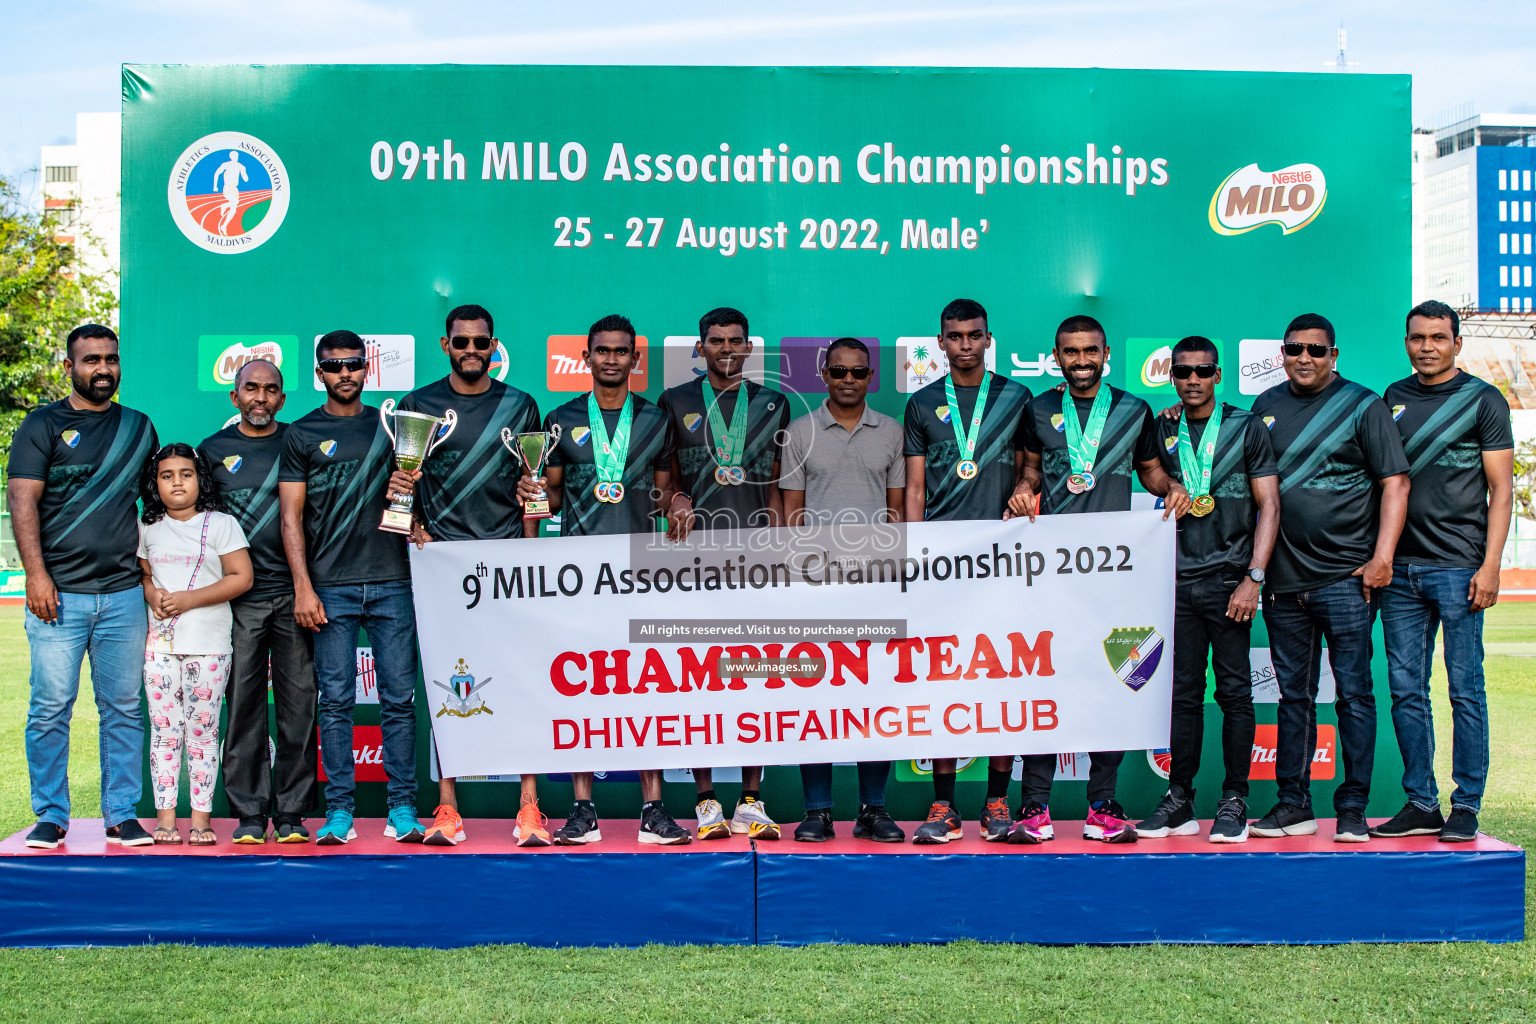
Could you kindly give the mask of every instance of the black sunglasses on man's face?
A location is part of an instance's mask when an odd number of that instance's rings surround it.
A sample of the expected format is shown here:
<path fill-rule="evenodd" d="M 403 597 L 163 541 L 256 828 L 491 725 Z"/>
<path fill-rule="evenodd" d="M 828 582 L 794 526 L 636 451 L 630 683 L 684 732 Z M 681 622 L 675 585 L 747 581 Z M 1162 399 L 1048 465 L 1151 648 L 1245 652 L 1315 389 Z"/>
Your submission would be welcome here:
<path fill-rule="evenodd" d="M 318 366 L 324 373 L 339 373 L 344 370 L 355 372 L 364 368 L 366 364 L 366 357 L 351 357 L 342 359 L 335 358 L 320 360 Z"/>
<path fill-rule="evenodd" d="M 455 350 L 462 351 L 468 348 L 472 344 L 477 351 L 486 352 L 492 348 L 492 339 L 487 336 L 454 336 L 449 339 L 450 346 Z"/>
<path fill-rule="evenodd" d="M 1297 357 L 1301 355 L 1304 349 L 1313 359 L 1326 358 L 1330 352 L 1330 346 L 1322 344 L 1311 343 L 1307 344 L 1288 342 L 1283 342 L 1283 351 L 1286 356 Z"/>
<path fill-rule="evenodd" d="M 870 376 L 871 368 L 867 366 L 848 367 L 839 365 L 840 366 L 825 366 L 824 370 L 830 379 L 841 380 L 850 375 L 856 380 L 864 380 Z"/>
<path fill-rule="evenodd" d="M 1203 379 L 1213 378 L 1217 370 L 1217 363 L 1202 363 L 1200 364 L 1174 364 L 1170 370 L 1172 376 L 1179 380 L 1185 380 L 1196 374 Z"/>

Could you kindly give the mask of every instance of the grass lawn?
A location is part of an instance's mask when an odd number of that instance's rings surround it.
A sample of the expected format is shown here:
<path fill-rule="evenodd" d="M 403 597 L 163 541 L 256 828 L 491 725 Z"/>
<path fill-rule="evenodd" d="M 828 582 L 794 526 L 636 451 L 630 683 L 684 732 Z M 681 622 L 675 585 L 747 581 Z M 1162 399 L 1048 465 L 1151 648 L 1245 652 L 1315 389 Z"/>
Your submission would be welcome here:
<path fill-rule="evenodd" d="M 1213 1021 L 1536 1021 L 1536 942 L 1522 944 L 1225 948 L 1180 947 L 1042 948 L 962 943 L 944 947 L 680 948 L 539 950 L 521 947 L 486 947 L 448 951 L 314 946 L 288 950 L 159 946 L 127 949 L 0 950 L 0 1020 L 53 1021 L 549 1021 L 928 1021 L 932 1020 Z M 1486 665 L 1492 718 L 1493 772 L 1482 819 L 1486 831 L 1536 849 L 1536 659 L 1493 656 Z M 0 826 L 6 834 L 31 823 L 22 736 L 26 705 L 27 656 L 19 608 L 0 608 Z M 71 763 L 72 797 L 77 817 L 97 813 L 95 714 L 86 686 L 77 705 Z M 1500 605 L 1489 614 L 1488 641 L 1536 642 L 1536 604 Z M 1449 711 L 1441 678 L 1436 689 L 1436 722 L 1440 732 L 1438 778 L 1449 780 Z M 987 900 L 996 894 L 952 893 L 922 899 Z M 1302 912 L 1327 913 L 1326 893 Z M 1527 935 L 1536 935 L 1536 920 L 1528 897 Z M 282 899 L 279 893 L 252 893 L 252 899 Z M 573 912 L 580 912 L 582 894 L 573 894 Z"/>

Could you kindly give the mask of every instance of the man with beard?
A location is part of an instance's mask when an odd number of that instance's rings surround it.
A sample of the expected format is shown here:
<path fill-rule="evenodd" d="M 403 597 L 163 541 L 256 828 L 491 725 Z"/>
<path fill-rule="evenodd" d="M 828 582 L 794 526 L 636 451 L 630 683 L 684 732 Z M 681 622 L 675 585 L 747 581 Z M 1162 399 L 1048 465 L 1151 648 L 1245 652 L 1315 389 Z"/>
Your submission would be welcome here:
<path fill-rule="evenodd" d="M 412 485 L 409 476 L 393 469 L 393 446 L 380 421 L 378 409 L 361 402 L 367 369 L 364 340 L 349 330 L 326 333 L 316 345 L 317 375 L 328 395 L 324 405 L 289 425 L 279 472 L 279 494 L 282 534 L 295 592 L 295 617 L 299 625 L 314 632 L 314 660 L 318 679 L 321 756 L 326 776 L 327 819 L 316 835 L 318 845 L 340 845 L 355 839 L 353 729 L 358 629 L 366 628 L 373 651 L 380 706 L 383 765 L 387 776 L 388 820 L 383 836 L 403 842 L 421 842 L 425 835 L 415 813 L 415 724 L 416 632 L 405 537 L 378 528 L 390 493 L 403 493 Z"/>
<path fill-rule="evenodd" d="M 14 434 L 8 467 L 8 492 L 13 531 L 26 575 L 26 631 L 31 655 L 30 696 L 25 741 L 33 810 L 38 820 L 25 841 L 29 847 L 53 849 L 64 839 L 70 816 L 68 769 L 69 728 L 83 658 L 89 651 L 93 688 L 99 714 L 102 813 L 108 843 L 136 846 L 153 842 L 133 814 L 141 793 L 144 729 L 140 708 L 147 616 L 137 555 L 139 478 L 146 459 L 160 444 L 147 416 L 111 400 L 121 379 L 118 337 L 107 327 L 87 323 L 68 334 L 64 367 L 72 389 L 67 397 L 29 413 Z"/>
<path fill-rule="evenodd" d="M 1025 417 L 1024 436 L 1025 457 L 1021 482 L 1009 500 L 1009 515 L 1074 514 L 1130 510 L 1133 472 L 1148 492 L 1165 498 L 1166 515 L 1180 516 L 1191 507 L 1185 487 L 1170 479 L 1159 462 L 1157 430 L 1147 403 L 1101 381 L 1110 350 L 1105 332 L 1098 320 L 1079 314 L 1064 321 L 1056 330 L 1054 354 L 1066 382 L 1034 398 Z M 1135 843 L 1138 834 L 1115 798 L 1118 771 L 1124 751 L 1100 751 L 1090 753 L 1089 812 L 1083 831 L 1084 838 L 1112 843 Z M 1056 754 L 1036 754 L 1023 756 L 1024 810 L 1007 839 L 1012 844 L 1035 844 L 1055 838 L 1048 804 L 1057 758 Z"/>
<path fill-rule="evenodd" d="M 199 447 L 211 468 L 227 511 L 237 519 L 249 543 L 254 579 L 251 589 L 231 602 L 233 615 L 233 655 L 226 693 L 228 720 L 224 743 L 223 779 L 229 806 L 239 822 L 231 837 L 236 844 L 265 843 L 269 815 L 278 843 L 303 843 L 310 838 L 302 819 L 317 809 L 315 710 L 317 697 L 312 634 L 296 622 L 293 578 L 284 551 L 279 510 L 278 479 L 287 426 L 276 419 L 286 400 L 281 371 L 268 360 L 252 360 L 238 370 L 231 398 L 240 419 L 204 440 Z M 268 754 L 268 692 L 269 664 L 273 707 L 276 713 L 276 786 Z"/>
<path fill-rule="evenodd" d="M 528 394 L 492 378 L 488 373 L 497 344 L 491 312 L 478 305 L 462 305 L 449 312 L 440 345 L 450 364 L 450 374 L 405 396 L 397 408 L 441 418 L 451 409 L 458 415 L 455 429 L 411 477 L 418 493 L 413 508 L 418 521 L 414 536 L 418 543 L 524 537 L 523 509 L 516 496 L 522 463 L 505 449 L 500 436 L 504 428 L 520 434 L 541 430 L 539 408 Z M 439 783 L 439 805 L 424 841 L 430 845 L 454 845 L 466 838 L 457 802 L 455 779 L 443 776 Z M 549 846 L 549 833 L 537 803 L 537 776 L 524 773 L 514 836 L 518 846 Z"/>

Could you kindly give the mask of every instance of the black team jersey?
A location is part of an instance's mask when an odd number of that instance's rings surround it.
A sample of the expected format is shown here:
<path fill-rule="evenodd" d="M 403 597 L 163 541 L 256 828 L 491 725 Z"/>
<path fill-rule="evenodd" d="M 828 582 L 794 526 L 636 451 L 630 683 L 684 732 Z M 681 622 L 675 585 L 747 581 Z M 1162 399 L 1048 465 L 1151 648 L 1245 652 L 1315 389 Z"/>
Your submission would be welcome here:
<path fill-rule="evenodd" d="M 291 424 L 286 434 L 278 482 L 302 482 L 308 484 L 304 517 L 309 575 L 314 587 L 337 586 L 405 580 L 410 579 L 405 536 L 378 528 L 387 504 L 386 486 L 393 467 L 393 446 L 384 430 L 376 407 L 364 405 L 357 416 L 334 416 L 320 407 Z"/>
<path fill-rule="evenodd" d="M 1268 571 L 1267 587 L 1278 593 L 1309 591 L 1346 579 L 1373 557 L 1378 525 L 1381 479 L 1408 472 L 1401 441 L 1386 404 L 1371 390 L 1338 376 L 1317 394 L 1297 395 L 1287 380 L 1256 398 L 1251 411 L 1267 425 L 1279 472 L 1281 492 L 1281 535 Z"/>
<path fill-rule="evenodd" d="M 623 473 L 624 499 L 617 504 L 600 502 L 592 492 L 598 481 L 593 452 L 593 439 L 588 418 L 588 395 L 584 394 L 556 408 L 545 419 L 545 429 L 555 422 L 562 427 L 561 441 L 551 454 L 549 466 L 563 469 L 563 500 L 560 513 L 562 537 L 655 532 L 655 471 L 670 471 L 672 440 L 667 416 L 654 404 L 634 393 L 629 446 Z M 603 410 L 606 429 L 611 436 L 617 426 L 621 410 Z"/>
<path fill-rule="evenodd" d="M 109 595 L 140 586 L 142 575 L 137 558 L 139 481 L 145 461 L 160 445 L 148 416 L 114 402 L 104 411 L 76 410 L 66 398 L 28 413 L 13 435 L 8 465 L 9 477 L 42 481 L 46 484 L 38 506 L 44 565 L 59 592 Z"/>
<path fill-rule="evenodd" d="M 957 410 L 949 409 L 944 377 L 922 388 L 909 398 L 904 413 L 905 455 L 925 457 L 925 520 L 1000 520 L 1016 484 L 1015 453 L 1020 447 L 1025 411 L 1032 394 L 1027 387 L 989 371 L 988 393 L 974 453 L 978 474 L 970 480 L 960 479 L 955 470 L 962 457 L 951 419 L 958 413 L 961 425 L 969 431 L 980 386 L 954 386 Z"/>
<path fill-rule="evenodd" d="M 434 540 L 448 541 L 523 537 L 523 509 L 516 499 L 516 488 L 523 471 L 519 460 L 502 444 L 501 429 L 510 428 L 515 434 L 541 431 L 540 413 L 533 399 L 525 392 L 493 380 L 486 392 L 473 395 L 455 393 L 447 377 L 407 394 L 398 405 L 399 410 L 424 413 L 441 418 L 449 408 L 457 413 L 457 425 L 444 442 L 425 460 L 415 502 L 416 513 Z"/>
<path fill-rule="evenodd" d="M 226 509 L 239 523 L 248 541 L 254 576 L 252 588 L 235 600 L 269 600 L 293 592 L 293 583 L 282 540 L 278 489 L 281 461 L 288 425 L 279 423 L 273 433 L 257 437 L 243 434 L 237 422 L 226 427 L 202 441 L 199 449 L 210 464 Z"/>
<path fill-rule="evenodd" d="M 1081 425 L 1086 425 L 1094 399 L 1072 397 L 1065 385 L 1058 385 L 1031 400 L 1025 420 L 1024 447 L 1042 457 L 1041 514 L 1129 511 L 1136 463 L 1156 460 L 1160 447 L 1151 409 L 1144 401 L 1101 381 L 1100 387 L 1110 388 L 1111 402 L 1092 471 L 1097 484 L 1091 490 L 1075 495 L 1067 489 L 1067 479 L 1072 472 L 1063 416 L 1063 401 L 1075 409 Z"/>
<path fill-rule="evenodd" d="M 1478 568 L 1483 564 L 1487 542 L 1488 490 L 1481 453 L 1513 449 L 1514 445 L 1508 402 L 1495 387 L 1459 369 L 1454 377 L 1438 385 L 1423 385 L 1415 375 L 1388 386 L 1385 397 L 1403 443 L 1411 481 L 1407 521 L 1396 548 L 1395 563 L 1438 567 Z"/>
<path fill-rule="evenodd" d="M 747 380 L 727 392 L 716 392 L 719 413 L 729 427 L 740 391 L 745 389 L 748 399 L 745 448 L 741 464 L 746 479 L 741 485 L 723 485 L 715 480 L 717 441 L 707 415 L 703 393 L 703 377 L 664 391 L 657 405 L 670 421 L 681 477 L 675 486 L 691 498 L 697 518 L 695 529 L 766 527 L 769 491 L 775 462 L 780 458 L 780 439 L 791 418 L 785 395 Z"/>

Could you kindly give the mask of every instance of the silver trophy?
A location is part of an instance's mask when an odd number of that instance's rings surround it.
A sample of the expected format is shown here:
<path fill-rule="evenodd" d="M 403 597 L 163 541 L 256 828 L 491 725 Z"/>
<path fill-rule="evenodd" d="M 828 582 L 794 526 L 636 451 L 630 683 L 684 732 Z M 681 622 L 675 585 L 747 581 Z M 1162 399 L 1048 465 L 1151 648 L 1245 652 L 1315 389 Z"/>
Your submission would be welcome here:
<path fill-rule="evenodd" d="M 503 443 L 534 480 L 541 477 L 550 450 L 558 444 L 562 435 L 562 429 L 558 423 L 552 423 L 548 432 L 515 433 L 509 428 L 502 428 L 501 437 Z M 552 514 L 547 496 L 542 490 L 539 497 L 528 501 L 524 505 L 524 519 L 548 519 Z"/>
<path fill-rule="evenodd" d="M 456 410 L 448 409 L 442 418 L 416 412 L 396 411 L 394 399 L 386 399 L 380 406 L 380 417 L 385 431 L 393 443 L 395 460 L 400 469 L 409 472 L 419 469 L 431 452 L 450 436 L 457 423 Z M 384 514 L 379 528 L 403 534 L 411 533 L 413 497 L 408 494 L 392 494 L 390 504 Z"/>

